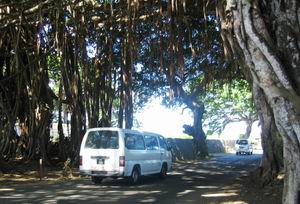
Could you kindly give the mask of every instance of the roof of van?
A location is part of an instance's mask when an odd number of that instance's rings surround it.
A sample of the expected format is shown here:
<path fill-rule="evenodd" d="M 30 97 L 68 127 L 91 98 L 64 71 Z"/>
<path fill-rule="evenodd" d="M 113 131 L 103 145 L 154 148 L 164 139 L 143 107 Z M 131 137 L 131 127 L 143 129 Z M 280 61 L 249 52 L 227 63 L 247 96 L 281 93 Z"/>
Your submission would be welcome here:
<path fill-rule="evenodd" d="M 141 131 L 139 130 L 125 129 L 124 128 L 112 127 L 93 127 L 95 128 L 90 128 L 87 130 L 123 130 L 128 131 L 126 130 L 131 131 Z"/>
<path fill-rule="evenodd" d="M 154 135 L 161 136 L 160 134 L 153 132 L 144 131 L 135 129 L 128 129 L 113 127 L 97 127 L 93 128 L 90 128 L 86 130 L 89 131 L 104 130 L 124 131 L 129 132 L 139 132 L 145 134 L 150 134 Z"/>

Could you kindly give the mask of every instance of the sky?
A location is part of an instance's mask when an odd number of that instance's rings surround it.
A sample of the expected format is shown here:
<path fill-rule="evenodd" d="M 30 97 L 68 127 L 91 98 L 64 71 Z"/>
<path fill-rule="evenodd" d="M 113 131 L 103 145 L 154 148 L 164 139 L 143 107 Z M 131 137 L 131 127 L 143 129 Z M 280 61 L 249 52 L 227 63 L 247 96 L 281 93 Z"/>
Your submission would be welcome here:
<path fill-rule="evenodd" d="M 158 133 L 163 135 L 166 137 L 180 137 L 184 135 L 182 126 L 185 124 L 192 125 L 193 121 L 192 117 L 192 113 L 186 108 L 182 114 L 183 107 L 179 107 L 171 109 L 167 108 L 161 104 L 161 98 L 154 98 L 150 103 L 145 106 L 145 108 L 137 113 L 136 118 L 140 123 L 141 127 L 137 128 L 144 131 L 148 131 Z M 246 124 L 243 122 L 234 122 L 236 123 L 231 123 L 225 127 L 224 131 L 221 134 L 222 138 L 233 139 L 238 139 L 240 135 L 245 133 L 246 128 Z M 255 122 L 252 128 L 252 136 L 256 135 L 260 135 L 260 127 L 258 126 L 258 122 Z"/>
<path fill-rule="evenodd" d="M 141 126 L 139 129 L 152 132 L 158 133 L 163 135 L 166 137 L 179 137 L 184 135 L 182 126 L 185 124 L 191 125 L 193 121 L 192 122 L 192 117 L 190 111 L 186 108 L 182 114 L 183 107 L 173 108 L 175 109 L 169 109 L 161 105 L 161 98 L 156 98 L 151 101 L 145 108 L 137 113 L 136 118 L 141 124 Z"/>

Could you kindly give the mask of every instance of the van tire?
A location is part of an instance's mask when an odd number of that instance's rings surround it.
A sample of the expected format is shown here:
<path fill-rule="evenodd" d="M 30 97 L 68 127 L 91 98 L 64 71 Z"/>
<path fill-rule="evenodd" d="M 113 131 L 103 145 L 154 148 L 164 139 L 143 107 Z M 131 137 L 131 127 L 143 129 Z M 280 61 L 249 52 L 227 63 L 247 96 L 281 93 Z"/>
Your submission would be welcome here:
<path fill-rule="evenodd" d="M 165 179 L 167 176 L 167 169 L 168 171 L 167 165 L 165 162 L 162 166 L 159 176 L 161 179 Z"/>
<path fill-rule="evenodd" d="M 130 183 L 130 184 L 134 185 L 138 183 L 140 179 L 140 171 L 138 167 L 136 166 L 135 166 L 132 171 L 132 173 L 129 179 Z"/>
<path fill-rule="evenodd" d="M 104 177 L 96 176 L 92 176 L 91 179 L 94 184 L 100 184 L 102 182 L 103 178 Z"/>

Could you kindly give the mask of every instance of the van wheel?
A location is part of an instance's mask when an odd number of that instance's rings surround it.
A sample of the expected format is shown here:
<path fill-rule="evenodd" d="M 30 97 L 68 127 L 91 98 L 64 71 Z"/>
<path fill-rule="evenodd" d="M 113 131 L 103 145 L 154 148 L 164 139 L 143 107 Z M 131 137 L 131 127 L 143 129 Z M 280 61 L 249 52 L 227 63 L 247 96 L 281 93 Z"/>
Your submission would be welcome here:
<path fill-rule="evenodd" d="M 133 185 L 137 184 L 139 182 L 140 176 L 140 172 L 138 168 L 136 167 L 135 166 L 130 177 L 130 183 Z"/>
<path fill-rule="evenodd" d="M 96 176 L 92 176 L 91 178 L 92 182 L 96 184 L 100 184 L 102 182 L 103 178 L 103 177 Z"/>
<path fill-rule="evenodd" d="M 165 164 L 164 163 L 161 169 L 161 171 L 159 175 L 159 176 L 161 179 L 165 179 L 167 176 L 167 165 Z"/>

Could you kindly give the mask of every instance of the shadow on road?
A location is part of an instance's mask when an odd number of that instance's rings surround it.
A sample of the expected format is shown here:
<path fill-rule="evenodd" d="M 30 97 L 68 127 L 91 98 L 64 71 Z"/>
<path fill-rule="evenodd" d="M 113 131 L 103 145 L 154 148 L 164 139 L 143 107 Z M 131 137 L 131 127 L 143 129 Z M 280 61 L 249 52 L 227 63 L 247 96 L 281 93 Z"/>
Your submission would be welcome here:
<path fill-rule="evenodd" d="M 64 182 L 53 184 L 39 183 L 20 185 L 8 185 L 0 188 L 0 203 L 97 203 L 157 203 L 172 203 L 241 203 L 280 203 L 275 197 L 279 195 L 264 196 L 263 194 L 256 195 L 257 191 L 253 193 L 244 187 L 242 178 L 246 177 L 251 169 L 256 168 L 260 161 L 260 155 L 244 156 L 238 156 L 229 154 L 225 155 L 216 155 L 208 161 L 194 161 L 178 163 L 174 164 L 174 171 L 170 173 L 167 179 L 162 180 L 155 176 L 143 177 L 140 184 L 133 186 L 129 185 L 126 179 L 106 179 L 99 185 L 93 185 L 89 178 L 85 178 L 75 181 Z"/>

